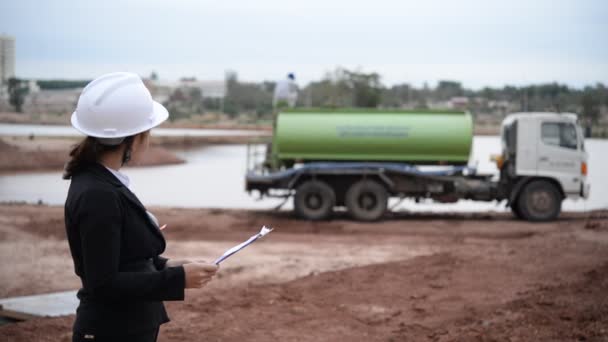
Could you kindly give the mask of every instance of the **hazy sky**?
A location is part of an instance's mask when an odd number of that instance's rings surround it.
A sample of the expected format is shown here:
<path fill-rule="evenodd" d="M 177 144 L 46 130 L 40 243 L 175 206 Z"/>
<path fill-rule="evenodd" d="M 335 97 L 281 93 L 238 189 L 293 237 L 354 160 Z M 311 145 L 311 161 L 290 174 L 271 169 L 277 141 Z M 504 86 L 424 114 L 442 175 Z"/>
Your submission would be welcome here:
<path fill-rule="evenodd" d="M 223 1 L 188 0 L 0 0 L 0 33 L 16 36 L 17 76 L 29 78 L 91 78 L 108 71 L 127 70 L 147 75 L 154 69 L 164 79 L 176 79 L 182 76 L 194 76 L 204 79 L 222 79 L 226 69 L 233 69 L 245 80 L 276 80 L 293 70 L 300 84 L 322 77 L 324 73 L 338 66 L 379 72 L 386 85 L 404 82 L 420 85 L 427 80 L 431 85 L 440 79 L 461 80 L 466 87 L 478 88 L 485 85 L 524 84 L 557 81 L 579 87 L 597 82 L 608 83 L 608 0 L 459 0 L 391 1 L 387 0 Z"/>

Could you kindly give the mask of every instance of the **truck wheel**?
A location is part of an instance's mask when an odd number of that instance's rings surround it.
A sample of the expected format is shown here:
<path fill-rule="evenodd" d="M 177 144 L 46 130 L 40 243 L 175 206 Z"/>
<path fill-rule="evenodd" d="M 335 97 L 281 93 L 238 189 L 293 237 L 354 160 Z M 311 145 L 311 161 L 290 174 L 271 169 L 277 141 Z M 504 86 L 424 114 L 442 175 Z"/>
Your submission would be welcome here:
<path fill-rule="evenodd" d="M 521 213 L 517 202 L 513 203 L 511 203 L 510 208 L 514 216 L 518 219 L 523 219 L 522 215 Z"/>
<path fill-rule="evenodd" d="M 524 219 L 537 222 L 554 220 L 559 215 L 561 208 L 562 197 L 558 189 L 550 182 L 542 180 L 537 180 L 529 183 L 523 188 L 517 200 L 518 211 Z"/>
<path fill-rule="evenodd" d="M 295 211 L 300 217 L 311 220 L 320 220 L 325 219 L 331 216 L 336 199 L 335 193 L 331 187 L 324 182 L 316 180 L 311 180 L 303 183 L 297 188 L 294 200 Z"/>
<path fill-rule="evenodd" d="M 346 193 L 345 198 L 345 203 L 348 210 L 352 217 L 358 220 L 367 221 L 373 221 L 379 219 L 385 212 L 387 208 L 388 194 L 385 188 L 377 182 L 372 180 L 362 180 L 353 184 Z"/>

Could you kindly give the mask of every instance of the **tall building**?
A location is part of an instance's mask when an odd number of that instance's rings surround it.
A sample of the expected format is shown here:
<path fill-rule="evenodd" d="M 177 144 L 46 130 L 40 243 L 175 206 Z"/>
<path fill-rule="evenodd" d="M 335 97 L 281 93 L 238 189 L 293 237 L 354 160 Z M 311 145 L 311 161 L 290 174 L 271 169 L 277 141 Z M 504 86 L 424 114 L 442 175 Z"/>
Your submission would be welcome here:
<path fill-rule="evenodd" d="M 0 35 L 0 84 L 6 83 L 8 79 L 15 76 L 15 38 L 5 35 Z"/>

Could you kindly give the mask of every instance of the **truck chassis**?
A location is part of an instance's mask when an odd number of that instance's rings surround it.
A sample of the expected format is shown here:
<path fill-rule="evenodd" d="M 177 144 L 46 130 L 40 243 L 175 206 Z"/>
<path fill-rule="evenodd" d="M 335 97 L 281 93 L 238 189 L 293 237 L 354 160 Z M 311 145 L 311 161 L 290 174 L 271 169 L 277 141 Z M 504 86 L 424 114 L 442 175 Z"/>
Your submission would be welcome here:
<path fill-rule="evenodd" d="M 370 221 L 379 219 L 386 211 L 389 197 L 422 199 L 429 198 L 442 203 L 456 202 L 460 199 L 467 199 L 479 201 L 507 200 L 507 205 L 511 207 L 516 216 L 535 221 L 542 221 L 554 218 L 559 212 L 563 196 L 556 187 L 549 182 L 536 179 L 521 179 L 505 182 L 503 177 L 498 181 L 492 181 L 492 175 L 476 175 L 475 169 L 465 166 L 452 166 L 443 170 L 425 170 L 409 164 L 393 163 L 320 162 L 305 163 L 299 167 L 263 174 L 251 171 L 246 175 L 246 191 L 257 191 L 263 196 L 288 198 L 294 195 L 294 205 L 296 213 L 303 218 L 311 220 L 320 220 L 330 218 L 335 207 L 346 207 L 351 216 L 357 220 Z M 525 198 L 519 197 L 526 188 L 530 194 Z M 525 206 L 531 207 L 535 210 L 520 210 Z M 527 188 L 532 184 L 536 190 L 532 191 Z"/>

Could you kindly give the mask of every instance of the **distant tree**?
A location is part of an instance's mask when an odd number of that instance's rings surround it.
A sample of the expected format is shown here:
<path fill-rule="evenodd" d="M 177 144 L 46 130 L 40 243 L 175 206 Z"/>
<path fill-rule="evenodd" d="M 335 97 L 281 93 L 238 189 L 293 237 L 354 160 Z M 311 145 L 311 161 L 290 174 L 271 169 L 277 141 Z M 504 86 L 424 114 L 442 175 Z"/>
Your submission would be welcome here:
<path fill-rule="evenodd" d="M 238 76 L 235 72 L 227 71 L 225 80 L 227 92 L 224 99 L 223 108 L 225 113 L 231 116 L 235 116 L 242 113 L 248 113 L 257 117 L 271 114 L 272 110 L 272 100 L 274 85 L 272 82 L 255 83 L 247 83 L 238 81 Z"/>
<path fill-rule="evenodd" d="M 203 105 L 205 110 L 217 111 L 221 110 L 221 99 L 217 98 L 204 98 L 203 101 Z"/>
<path fill-rule="evenodd" d="M 237 102 L 238 94 L 238 76 L 236 72 L 232 71 L 226 71 L 225 75 L 226 91 L 226 95 L 224 101 L 224 112 L 231 116 L 236 116 L 239 111 L 239 107 Z"/>
<path fill-rule="evenodd" d="M 563 100 L 565 96 L 569 94 L 570 90 L 566 85 L 562 85 L 555 83 L 544 84 L 538 85 L 533 87 L 535 98 L 536 96 L 535 102 L 539 104 L 541 108 L 537 107 L 536 109 L 544 110 L 561 111 L 565 104 Z"/>
<path fill-rule="evenodd" d="M 170 101 L 173 102 L 179 102 L 184 101 L 186 100 L 186 96 L 182 90 L 182 89 L 179 88 L 172 92 L 172 93 L 169 98 Z"/>
<path fill-rule="evenodd" d="M 151 81 L 157 81 L 159 79 L 158 75 L 156 71 L 152 71 L 149 77 Z"/>
<path fill-rule="evenodd" d="M 40 89 L 45 90 L 73 89 L 82 88 L 86 86 L 91 80 L 40 80 L 36 82 Z"/>
<path fill-rule="evenodd" d="M 437 99 L 440 100 L 448 100 L 453 97 L 460 96 L 464 96 L 464 91 L 460 82 L 452 81 L 440 80 L 435 91 Z"/>
<path fill-rule="evenodd" d="M 301 103 L 305 100 L 307 105 L 311 105 L 314 107 L 363 107 L 374 108 L 380 105 L 383 93 L 383 88 L 380 82 L 380 76 L 376 73 L 364 73 L 356 71 L 352 71 L 342 68 L 338 68 L 333 71 L 327 73 L 321 81 L 312 82 L 301 91 L 306 96 L 300 99 Z"/>
<path fill-rule="evenodd" d="M 600 101 L 599 97 L 594 89 L 590 87 L 586 87 L 582 96 L 580 102 L 582 109 L 582 114 L 586 121 L 593 123 L 597 123 L 600 113 Z"/>
<path fill-rule="evenodd" d="M 483 96 L 485 99 L 489 100 L 493 100 L 497 99 L 497 94 L 499 91 L 489 87 L 484 87 L 479 93 L 479 95 Z"/>
<path fill-rule="evenodd" d="M 184 109 L 185 108 L 178 103 L 169 101 L 166 105 L 167 110 L 172 114 L 168 117 L 170 121 L 175 121 L 179 119 L 189 118 L 190 117 L 192 113 Z"/>
<path fill-rule="evenodd" d="M 466 109 L 476 116 L 480 114 L 493 115 L 498 119 L 506 114 L 518 111 L 565 111 L 579 113 L 586 122 L 602 122 L 601 115 L 608 115 L 608 90 L 604 84 L 600 83 L 580 89 L 570 87 L 557 83 L 536 84 L 523 86 L 485 87 L 479 90 L 464 88 L 460 82 L 452 80 L 440 80 L 435 87 L 430 88 L 426 82 L 419 88 L 404 83 L 385 88 L 381 83 L 380 75 L 374 72 L 368 73 L 339 67 L 326 73 L 321 79 L 312 81 L 301 88 L 298 98 L 298 105 L 302 106 L 343 108 L 347 107 L 388 108 L 411 108 L 420 109 L 437 108 L 454 96 L 465 96 L 469 98 Z M 204 94 L 194 93 L 185 87 L 171 95 L 170 104 L 185 116 L 197 110 L 196 103 L 202 103 L 202 110 L 222 111 L 231 116 L 243 115 L 253 117 L 258 117 L 272 113 L 272 97 L 275 84 L 271 82 L 246 82 L 239 80 L 237 73 L 231 70 L 225 73 L 226 95 L 223 99 L 204 98 Z M 65 84 L 53 84 L 53 86 L 64 86 Z"/>
<path fill-rule="evenodd" d="M 415 103 L 415 108 L 418 109 L 428 109 L 429 107 L 426 99 L 422 98 Z"/>
<path fill-rule="evenodd" d="M 598 94 L 598 98 L 600 102 L 603 106 L 608 106 L 608 88 L 602 83 L 597 83 L 595 88 Z"/>
<path fill-rule="evenodd" d="M 201 88 L 197 87 L 192 87 L 189 91 L 189 104 L 191 107 L 192 112 L 197 113 L 202 113 L 204 109 L 203 98 L 203 94 Z"/>
<path fill-rule="evenodd" d="M 29 89 L 26 84 L 26 82 L 20 79 L 12 77 L 13 78 L 9 78 L 8 83 L 9 103 L 14 107 L 16 112 L 22 112 L 22 106 Z"/>
<path fill-rule="evenodd" d="M 202 102 L 203 94 L 201 88 L 197 87 L 192 87 L 189 91 L 189 96 L 191 100 L 196 101 Z"/>
<path fill-rule="evenodd" d="M 413 94 L 414 92 L 412 88 L 409 84 L 399 84 L 391 87 L 382 89 L 381 102 L 382 107 L 397 108 L 409 105 L 412 100 Z"/>
<path fill-rule="evenodd" d="M 364 73 L 345 70 L 345 74 L 346 78 L 345 81 L 350 89 L 352 90 L 354 98 L 354 107 L 359 107 L 376 108 L 380 103 L 382 86 L 380 82 L 380 76 L 376 73 Z"/>
<path fill-rule="evenodd" d="M 320 81 L 314 81 L 308 84 L 302 91 L 302 93 L 306 94 L 306 99 L 301 96 L 298 97 L 299 104 L 314 107 L 335 107 L 334 86 L 330 79 L 325 79 Z M 306 101 L 306 103 L 302 102 Z"/>

